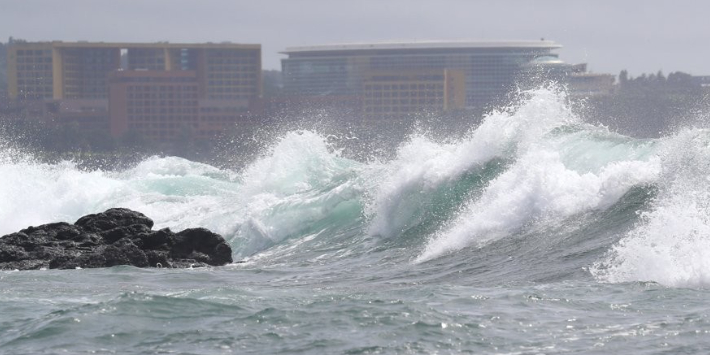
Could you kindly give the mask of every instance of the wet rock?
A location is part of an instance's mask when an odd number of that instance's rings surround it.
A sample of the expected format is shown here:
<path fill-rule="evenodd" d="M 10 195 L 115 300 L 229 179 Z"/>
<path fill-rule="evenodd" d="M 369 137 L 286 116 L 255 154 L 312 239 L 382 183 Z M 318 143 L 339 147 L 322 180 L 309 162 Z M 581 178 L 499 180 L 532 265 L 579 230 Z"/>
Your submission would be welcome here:
<path fill-rule="evenodd" d="M 120 265 L 130 265 L 138 267 L 183 267 L 218 266 L 233 262 L 231 246 L 221 236 L 203 228 L 192 228 L 176 233 L 166 228 L 152 231 L 153 221 L 142 213 L 123 208 L 114 208 L 101 213 L 93 214 L 82 217 L 73 224 L 63 222 L 47 224 L 35 227 L 29 227 L 18 232 L 0 237 L 0 269 L 9 270 L 24 270 L 45 268 L 60 269 L 109 267 Z"/>
<path fill-rule="evenodd" d="M 119 227 L 126 227 L 134 225 L 142 225 L 147 226 L 150 230 L 153 226 L 153 221 L 142 213 L 123 208 L 112 208 L 102 213 L 86 215 L 75 222 L 75 226 L 81 227 L 84 230 L 90 232 L 98 232 L 107 231 Z"/>

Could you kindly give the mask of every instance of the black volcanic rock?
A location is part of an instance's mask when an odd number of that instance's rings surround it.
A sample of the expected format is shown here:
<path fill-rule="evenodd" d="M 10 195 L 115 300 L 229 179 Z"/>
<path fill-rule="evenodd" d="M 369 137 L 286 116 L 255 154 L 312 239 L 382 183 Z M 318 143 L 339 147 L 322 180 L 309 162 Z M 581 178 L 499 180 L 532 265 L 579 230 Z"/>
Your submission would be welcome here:
<path fill-rule="evenodd" d="M 221 236 L 203 228 L 193 228 L 174 233 L 166 228 L 152 231 L 153 221 L 141 213 L 123 208 L 114 208 L 101 213 L 83 216 L 73 224 L 62 222 L 26 228 L 18 232 L 0 237 L 0 270 L 24 270 L 45 268 L 54 269 L 93 268 L 129 265 L 140 267 L 169 267 L 218 266 L 233 262 L 231 247 Z"/>

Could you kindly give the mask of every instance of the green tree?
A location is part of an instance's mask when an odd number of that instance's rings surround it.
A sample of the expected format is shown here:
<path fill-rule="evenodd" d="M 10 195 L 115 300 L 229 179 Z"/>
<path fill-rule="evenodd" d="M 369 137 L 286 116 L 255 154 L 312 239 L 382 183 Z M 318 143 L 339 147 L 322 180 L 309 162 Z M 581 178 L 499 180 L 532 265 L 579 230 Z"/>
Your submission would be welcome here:
<path fill-rule="evenodd" d="M 5 96 L 1 93 L 8 91 L 7 72 L 7 44 L 0 43 L 0 97 Z"/>
<path fill-rule="evenodd" d="M 623 71 L 622 69 L 619 75 L 619 79 L 620 85 L 624 86 L 625 85 L 628 83 L 629 79 L 628 75 L 628 71 L 624 69 Z"/>
<path fill-rule="evenodd" d="M 666 79 L 661 70 L 660 69 L 656 75 L 656 79 L 661 83 L 665 83 L 666 81 Z"/>

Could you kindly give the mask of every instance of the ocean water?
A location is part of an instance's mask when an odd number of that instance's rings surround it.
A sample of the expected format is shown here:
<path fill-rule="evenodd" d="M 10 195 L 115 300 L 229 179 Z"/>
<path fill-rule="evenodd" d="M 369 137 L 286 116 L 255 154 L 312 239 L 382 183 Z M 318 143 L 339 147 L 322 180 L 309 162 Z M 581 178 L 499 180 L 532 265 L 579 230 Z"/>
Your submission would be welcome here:
<path fill-rule="evenodd" d="M 710 130 L 688 127 L 660 139 L 634 139 L 583 122 L 569 110 L 562 95 L 540 88 L 513 109 L 493 112 L 463 137 L 442 142 L 423 134 L 411 134 L 391 159 L 352 160 L 344 156 L 325 135 L 313 130 L 288 131 L 245 168 L 235 172 L 174 157 L 151 157 L 124 171 L 83 171 L 73 163 L 43 164 L 0 140 L 0 235 L 51 221 L 73 221 L 83 215 L 115 207 L 135 208 L 155 220 L 157 227 L 182 228 L 204 226 L 222 234 L 231 244 L 239 264 L 203 269 L 141 269 L 130 267 L 70 270 L 0 271 L 0 353 L 5 354 L 448 354 L 471 353 L 506 354 L 646 354 L 707 353 L 710 342 Z"/>

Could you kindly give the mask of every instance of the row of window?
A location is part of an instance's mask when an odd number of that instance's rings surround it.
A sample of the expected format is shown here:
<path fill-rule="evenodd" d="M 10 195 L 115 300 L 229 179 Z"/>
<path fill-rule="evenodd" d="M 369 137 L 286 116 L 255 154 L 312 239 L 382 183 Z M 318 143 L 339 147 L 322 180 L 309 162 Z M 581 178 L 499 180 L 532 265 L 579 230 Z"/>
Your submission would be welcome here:
<path fill-rule="evenodd" d="M 188 92 L 197 92 L 198 90 L 197 85 L 188 85 L 184 86 L 174 85 L 146 86 L 138 85 L 134 86 L 128 86 L 128 92 L 142 92 L 146 93 L 155 92 L 181 92 L 179 91 Z"/>
<path fill-rule="evenodd" d="M 201 107 L 200 110 L 201 113 L 235 113 L 244 112 L 248 110 L 248 108 L 244 107 Z"/>
<path fill-rule="evenodd" d="M 432 92 L 434 91 L 408 92 L 409 91 L 402 92 L 393 92 L 365 92 L 365 98 L 379 100 L 392 98 L 396 99 L 401 97 L 404 101 L 411 97 L 413 100 L 427 98 L 439 98 L 444 97 L 444 93 L 440 91 Z"/>
<path fill-rule="evenodd" d="M 214 86 L 251 86 L 256 85 L 256 82 L 253 80 L 209 80 L 207 85 Z M 256 77 L 253 75 L 249 75 L 249 77 L 244 76 L 245 79 L 249 79 L 249 78 L 253 79 Z"/>
<path fill-rule="evenodd" d="M 51 50 L 18 50 L 17 53 L 18 56 L 36 56 L 47 55 L 51 55 Z"/>
<path fill-rule="evenodd" d="M 196 82 L 196 78 L 192 77 L 171 76 L 169 77 L 152 77 L 143 76 L 139 77 L 121 77 L 115 78 L 115 82 L 128 83 L 192 83 Z M 182 86 L 175 86 L 171 85 L 169 86 L 160 86 L 163 87 L 176 87 L 179 91 Z M 129 89 L 135 89 L 137 86 L 129 86 Z"/>
<path fill-rule="evenodd" d="M 418 99 L 414 99 L 384 100 L 374 100 L 366 99 L 364 102 L 366 106 L 398 105 L 407 105 L 417 106 L 430 105 L 436 105 L 443 104 L 443 99 L 439 97 L 439 98 Z"/>
<path fill-rule="evenodd" d="M 364 96 L 367 98 L 396 98 L 400 97 L 407 98 L 412 97 L 416 98 L 419 97 L 423 98 L 428 97 L 443 97 L 443 89 L 438 91 L 416 91 L 412 92 L 408 91 L 401 92 L 395 91 L 389 92 L 391 91 L 381 92 L 383 91 L 371 92 L 365 92 Z"/>
<path fill-rule="evenodd" d="M 88 57 L 84 56 L 80 57 L 66 57 L 65 55 L 64 65 L 79 65 L 84 66 L 105 67 L 115 67 L 118 62 L 111 57 Z"/>
<path fill-rule="evenodd" d="M 30 73 L 35 72 L 39 72 L 45 75 L 47 75 L 51 76 L 52 74 L 51 69 L 52 71 L 52 69 L 51 65 L 40 65 L 24 66 L 20 65 L 19 67 L 18 65 L 18 76 L 22 76 L 23 74 L 27 75 Z"/>
<path fill-rule="evenodd" d="M 52 63 L 52 57 L 21 57 L 17 58 L 17 63 L 20 64 L 33 64 L 33 63 L 37 64 L 48 63 Z"/>
<path fill-rule="evenodd" d="M 170 116 L 170 120 L 165 116 L 152 116 L 130 115 L 127 118 L 130 126 L 136 128 L 171 128 L 178 127 L 178 124 L 182 125 L 186 122 L 193 122 L 197 128 L 198 116 Z M 216 122 L 233 122 L 239 117 L 235 116 L 201 116 L 198 121 L 215 123 Z"/>
<path fill-rule="evenodd" d="M 205 76 L 210 80 L 219 79 L 252 79 L 256 78 L 256 74 L 248 72 L 220 72 L 218 73 L 211 73 Z"/>
<path fill-rule="evenodd" d="M 20 96 L 31 96 L 46 97 L 51 98 L 53 95 L 53 91 L 51 87 L 28 87 L 18 87 Z"/>
<path fill-rule="evenodd" d="M 152 123 L 138 122 L 128 124 L 130 128 L 139 129 L 148 128 L 171 129 L 179 128 L 185 125 L 183 123 L 176 123 L 172 122 L 166 123 L 167 122 L 161 123 Z M 199 126 L 196 122 L 191 125 L 196 128 Z"/>
<path fill-rule="evenodd" d="M 229 94 L 213 94 L 211 93 L 206 96 L 210 99 L 219 100 L 231 100 L 248 99 L 252 97 L 253 97 L 253 95 L 249 95 Z"/>
<path fill-rule="evenodd" d="M 438 74 L 432 75 L 381 75 L 373 76 L 368 80 L 373 81 L 401 81 L 405 80 L 428 81 L 444 81 L 444 75 Z"/>
<path fill-rule="evenodd" d="M 107 85 L 105 80 L 96 79 L 92 78 L 69 78 L 64 80 L 65 87 L 74 87 L 78 88 L 87 87 L 98 87 L 105 88 Z"/>
<path fill-rule="evenodd" d="M 389 84 L 384 85 L 378 84 L 370 85 L 365 85 L 365 90 L 412 90 L 410 91 L 419 90 L 426 90 L 430 91 L 443 89 L 443 84 Z"/>
<path fill-rule="evenodd" d="M 157 108 L 142 108 L 138 107 L 138 108 L 129 107 L 127 110 L 128 114 L 164 114 L 162 115 L 171 114 L 197 114 L 197 109 L 188 107 L 182 108 L 175 108 L 171 107 L 167 108 L 164 107 L 159 109 Z"/>
<path fill-rule="evenodd" d="M 39 76 L 37 77 L 30 77 L 23 79 L 18 79 L 17 84 L 18 82 L 18 86 L 35 86 L 52 85 L 53 81 L 51 76 L 47 77 L 48 76 Z"/>
<path fill-rule="evenodd" d="M 215 93 L 219 94 L 224 93 L 243 94 L 247 96 L 254 95 L 256 92 L 256 88 L 252 87 L 210 87 L 206 89 L 208 94 L 215 94 Z"/>
<path fill-rule="evenodd" d="M 65 66 L 62 72 L 65 77 L 84 77 L 89 76 L 96 77 L 102 79 L 106 79 L 107 73 L 113 69 L 111 68 L 98 67 L 76 66 Z"/>
<path fill-rule="evenodd" d="M 138 64 L 129 66 L 130 71 L 131 70 L 144 70 L 159 71 L 163 71 L 166 67 L 162 64 L 155 64 L 151 65 L 147 64 Z"/>
<path fill-rule="evenodd" d="M 420 111 L 424 109 L 433 109 L 431 108 L 439 109 L 443 108 L 443 103 L 432 103 L 426 106 L 383 106 L 365 107 L 365 112 L 369 113 L 373 112 L 376 113 L 380 113 L 399 112 L 403 113 L 412 112 L 416 112 Z"/>
<path fill-rule="evenodd" d="M 180 104 L 178 100 L 178 103 L 171 101 L 175 99 L 177 100 L 184 99 L 182 100 L 190 99 L 197 100 L 197 93 L 185 93 L 136 93 L 129 93 L 128 98 L 132 100 L 144 100 L 142 101 L 151 100 L 155 100 L 159 99 L 164 100 L 171 100 L 169 104 L 172 105 L 176 104 Z"/>
<path fill-rule="evenodd" d="M 237 58 L 208 58 L 207 63 L 211 65 L 251 65 L 256 64 L 257 60 L 256 58 L 247 58 L 239 57 Z"/>
<path fill-rule="evenodd" d="M 210 72 L 249 72 L 254 73 L 258 71 L 257 66 L 253 65 L 209 65 L 206 69 Z"/>
<path fill-rule="evenodd" d="M 165 60 L 165 57 L 161 56 L 157 57 L 151 56 L 144 56 L 146 57 L 138 56 L 130 56 L 129 55 L 128 60 L 129 65 L 131 65 L 141 63 L 160 64 L 164 64 Z"/>
<path fill-rule="evenodd" d="M 220 94 L 225 93 L 227 94 L 232 93 L 235 95 L 250 97 L 256 94 L 255 88 L 251 87 L 209 87 L 207 90 L 208 95 L 215 94 Z M 242 93 L 244 95 L 238 95 Z"/>

